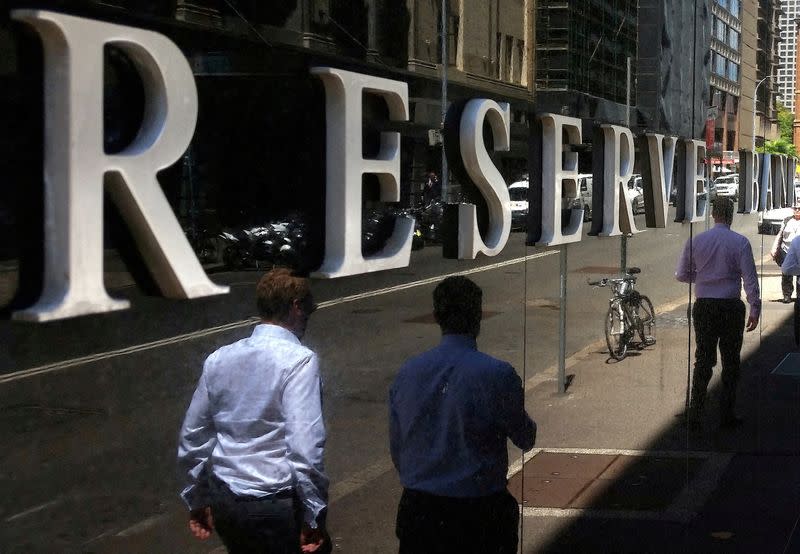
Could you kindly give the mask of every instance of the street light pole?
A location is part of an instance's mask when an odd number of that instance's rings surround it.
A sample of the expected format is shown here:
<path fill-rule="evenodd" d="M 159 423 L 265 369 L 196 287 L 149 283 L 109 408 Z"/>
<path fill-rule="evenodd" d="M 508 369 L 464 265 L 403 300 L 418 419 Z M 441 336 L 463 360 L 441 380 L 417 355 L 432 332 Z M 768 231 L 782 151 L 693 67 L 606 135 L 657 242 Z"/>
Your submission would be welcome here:
<path fill-rule="evenodd" d="M 756 115 L 757 93 L 760 86 L 766 81 L 775 77 L 772 75 L 768 75 L 760 80 L 756 85 L 754 92 L 753 103 L 753 115 L 752 146 L 752 150 L 754 157 L 756 150 Z"/>

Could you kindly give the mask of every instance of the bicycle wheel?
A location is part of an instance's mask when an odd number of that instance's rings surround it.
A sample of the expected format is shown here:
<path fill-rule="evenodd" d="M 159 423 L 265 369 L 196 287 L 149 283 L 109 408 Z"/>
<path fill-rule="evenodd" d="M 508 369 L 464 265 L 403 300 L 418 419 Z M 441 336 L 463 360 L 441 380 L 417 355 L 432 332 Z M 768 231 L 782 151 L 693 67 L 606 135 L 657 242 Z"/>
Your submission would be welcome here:
<path fill-rule="evenodd" d="M 628 343 L 627 322 L 622 307 L 617 300 L 610 305 L 606 318 L 605 327 L 605 333 L 607 344 L 611 357 L 617 360 L 621 360 L 626 356 Z"/>
<path fill-rule="evenodd" d="M 655 344 L 656 340 L 655 333 L 655 315 L 652 303 L 647 296 L 641 295 L 639 303 L 636 308 L 638 324 L 638 332 L 643 346 L 649 346 Z"/>

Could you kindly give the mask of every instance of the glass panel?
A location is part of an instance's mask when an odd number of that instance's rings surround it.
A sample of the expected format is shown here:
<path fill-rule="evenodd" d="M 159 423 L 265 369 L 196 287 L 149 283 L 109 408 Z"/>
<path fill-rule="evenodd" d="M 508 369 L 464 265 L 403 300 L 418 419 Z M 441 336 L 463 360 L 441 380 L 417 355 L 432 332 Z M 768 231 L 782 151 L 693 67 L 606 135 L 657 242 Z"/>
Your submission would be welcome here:
<path fill-rule="evenodd" d="M 69 14 L 94 27 L 73 40 L 47 40 L 48 49 L 81 46 L 103 24 L 112 23 L 111 43 L 95 52 L 104 82 L 70 81 L 79 97 L 45 102 L 45 91 L 58 90 L 46 67 L 62 76 L 90 58 L 45 65 L 43 42 L 31 24 L 0 17 L 0 176 L 0 306 L 0 431 L 5 447 L 0 455 L 0 550 L 14 552 L 222 552 L 226 506 L 281 504 L 292 521 L 294 492 L 310 518 L 315 485 L 303 479 L 298 457 L 321 446 L 319 420 L 325 423 L 324 466 L 329 479 L 326 526 L 335 552 L 397 552 L 397 528 L 406 542 L 448 539 L 445 549 L 490 551 L 518 529 L 521 552 L 633 552 L 668 551 L 793 551 L 791 524 L 798 512 L 796 423 L 800 414 L 792 357 L 777 374 L 773 370 L 794 348 L 793 303 L 784 301 L 784 281 L 770 254 L 791 241 L 791 207 L 734 216 L 732 228 L 749 242 L 765 300 L 759 328 L 744 335 L 740 367 L 718 356 L 698 424 L 685 418 L 695 372 L 698 318 L 729 323 L 739 304 L 709 319 L 708 288 L 674 279 L 681 253 L 715 221 L 675 222 L 712 199 L 739 198 L 740 163 L 734 152 L 714 152 L 693 196 L 676 193 L 686 158 L 683 139 L 672 168 L 674 187 L 660 228 L 643 137 L 706 118 L 708 105 L 687 106 L 688 92 L 666 87 L 658 69 L 675 62 L 692 37 L 678 34 L 668 55 L 650 57 L 645 2 L 580 0 L 475 2 L 442 2 L 312 0 L 257 2 L 42 2 L 36 8 Z M 39 323 L 12 318 L 62 279 L 73 286 L 45 297 L 56 304 L 85 287 L 131 304 L 128 309 L 107 311 L 99 299 L 85 302 L 100 312 Z M 178 48 L 192 76 L 173 99 L 152 92 L 180 74 L 180 58 L 163 77 L 122 27 L 162 34 Z M 170 159 L 156 160 L 158 188 L 136 180 L 145 159 L 169 137 L 171 118 L 191 103 L 197 90 L 197 116 L 178 125 L 188 136 Z M 565 234 L 583 218 L 579 242 L 541 245 L 547 167 L 574 172 L 552 198 L 553 226 Z M 194 478 L 215 488 L 192 507 L 211 506 L 218 525 L 207 542 L 192 537 L 181 490 Z M 310 278 L 311 298 L 286 285 L 289 299 L 256 302 L 261 276 L 278 265 Z M 723 146 L 742 144 L 737 95 L 707 94 L 720 113 L 712 135 Z M 181 436 L 199 452 L 194 469 L 175 472 L 179 430 L 197 390 L 210 411 Z M 561 132 L 563 152 L 546 161 L 542 117 L 550 113 L 577 119 L 581 141 Z M 632 156 L 605 161 L 604 124 L 633 133 Z M 188 266 L 229 291 L 188 299 L 197 289 L 178 290 Z M 91 155 L 100 160 L 77 184 L 83 199 L 52 197 Z M 481 288 L 480 311 L 467 283 L 434 302 L 434 290 L 463 276 Z M 710 70 L 738 83 L 740 66 L 714 52 Z M 718 425 L 737 378 L 739 426 Z M 253 332 L 278 334 L 253 363 Z M 795 178 L 790 168 L 783 180 L 774 175 L 771 202 L 790 203 L 776 187 Z M 75 255 L 79 271 L 53 272 L 52 264 Z M 78 122 L 73 139 L 55 134 L 59 126 Z M 173 216 L 175 225 L 165 234 L 148 228 Z M 499 536 L 477 548 L 478 528 Z M 392 269 L 373 269 L 399 252 L 402 259 Z M 453 538 L 437 523 L 457 516 Z M 620 183 L 606 182 L 606 170 L 620 166 Z M 321 392 L 317 392 L 311 351 L 318 357 Z M 534 447 L 525 412 L 539 425 Z M 753 98 L 743 67 L 741 97 Z M 713 36 L 725 39 L 725 24 L 715 19 Z M 738 48 L 739 32 L 728 29 L 728 45 Z M 352 105 L 328 96 L 347 89 Z M 304 429 L 286 433 L 287 416 Z M 669 83 L 694 82 L 678 71 Z M 739 1 L 717 2 L 737 14 Z M 736 514 L 735 529 L 717 525 Z M 625 106 L 628 77 L 634 106 Z M 484 108 L 488 121 L 471 121 Z M 67 119 L 68 108 L 86 111 Z"/>

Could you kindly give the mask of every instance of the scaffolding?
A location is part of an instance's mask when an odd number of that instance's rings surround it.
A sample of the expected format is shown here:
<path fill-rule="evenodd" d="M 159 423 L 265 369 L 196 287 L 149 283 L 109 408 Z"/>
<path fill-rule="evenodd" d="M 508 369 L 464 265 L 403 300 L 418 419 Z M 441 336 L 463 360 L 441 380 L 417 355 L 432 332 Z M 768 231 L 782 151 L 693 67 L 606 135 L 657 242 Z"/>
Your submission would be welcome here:
<path fill-rule="evenodd" d="M 538 90 L 569 90 L 582 92 L 619 103 L 626 102 L 626 61 L 628 57 L 636 59 L 637 51 L 637 0 L 540 0 L 537 7 L 537 25 L 536 40 L 537 56 L 536 79 Z M 632 77 L 635 83 L 635 73 Z"/>

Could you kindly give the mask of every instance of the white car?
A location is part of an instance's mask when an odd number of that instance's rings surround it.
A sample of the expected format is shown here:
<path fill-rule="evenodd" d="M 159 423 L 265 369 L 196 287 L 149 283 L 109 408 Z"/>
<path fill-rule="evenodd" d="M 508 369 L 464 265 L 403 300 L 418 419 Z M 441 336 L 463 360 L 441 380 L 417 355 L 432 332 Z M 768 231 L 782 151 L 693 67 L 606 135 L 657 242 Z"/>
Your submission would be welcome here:
<path fill-rule="evenodd" d="M 727 197 L 738 201 L 739 189 L 739 174 L 732 174 L 719 177 L 713 182 L 714 196 Z"/>
<path fill-rule="evenodd" d="M 777 235 L 784 220 L 793 216 L 794 212 L 793 208 L 789 207 L 784 208 L 780 208 L 759 212 L 757 220 L 758 226 L 758 233 L 762 234 Z"/>
<path fill-rule="evenodd" d="M 510 198 L 511 218 L 511 230 L 522 230 L 526 229 L 526 223 L 528 212 L 528 200 L 529 182 L 526 178 L 509 185 L 508 190 Z"/>

